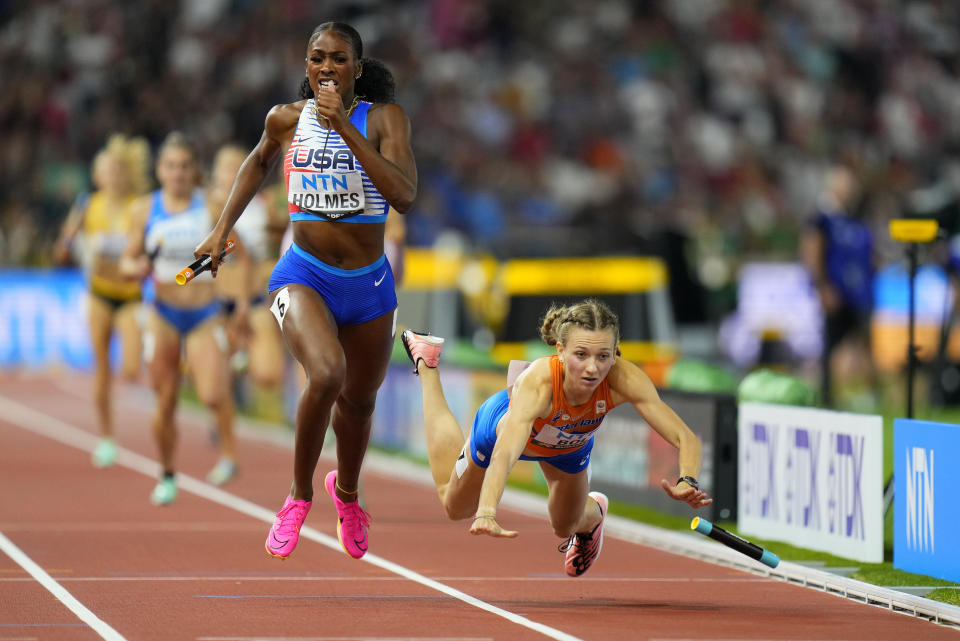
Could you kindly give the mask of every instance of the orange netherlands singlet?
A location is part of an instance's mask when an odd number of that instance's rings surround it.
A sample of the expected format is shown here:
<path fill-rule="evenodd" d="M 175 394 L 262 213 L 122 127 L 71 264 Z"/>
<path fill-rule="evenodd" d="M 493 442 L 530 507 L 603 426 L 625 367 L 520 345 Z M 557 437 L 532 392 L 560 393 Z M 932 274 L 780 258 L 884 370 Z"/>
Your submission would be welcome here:
<path fill-rule="evenodd" d="M 583 447 L 601 425 L 603 418 L 613 407 L 607 377 L 601 382 L 587 402 L 578 406 L 569 405 L 563 391 L 563 366 L 557 354 L 550 356 L 550 364 L 552 383 L 552 407 L 549 419 L 535 418 L 525 450 L 525 454 L 549 457 L 573 452 Z"/>

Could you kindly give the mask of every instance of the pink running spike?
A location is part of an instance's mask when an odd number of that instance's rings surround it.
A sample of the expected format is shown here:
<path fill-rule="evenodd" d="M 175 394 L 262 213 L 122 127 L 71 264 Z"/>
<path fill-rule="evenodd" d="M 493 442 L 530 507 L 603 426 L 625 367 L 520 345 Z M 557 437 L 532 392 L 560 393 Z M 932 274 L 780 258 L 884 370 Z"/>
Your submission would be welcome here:
<path fill-rule="evenodd" d="M 601 521 L 591 532 L 586 534 L 578 533 L 571 536 L 569 540 L 560 546 L 560 550 L 566 552 L 565 565 L 566 573 L 570 576 L 580 576 L 588 570 L 598 557 L 602 547 L 603 537 L 603 527 L 608 507 L 608 499 L 604 494 L 597 492 L 592 492 L 587 495 L 593 499 L 599 504 L 601 511 Z"/>
<path fill-rule="evenodd" d="M 419 333 L 408 329 L 401 334 L 401 341 L 415 367 L 413 371 L 417 374 L 417 365 L 419 360 L 423 360 L 426 366 L 432 368 L 437 368 L 443 344 L 446 339 L 428 334 Z"/>
<path fill-rule="evenodd" d="M 297 545 L 299 538 L 299 533 L 303 523 L 312 505 L 312 501 L 294 500 L 291 496 L 287 496 L 282 508 L 277 514 L 275 521 L 271 527 L 266 540 L 265 547 L 268 553 L 275 557 L 283 559 L 288 558 Z"/>
<path fill-rule="evenodd" d="M 326 490 L 333 500 L 338 514 L 338 524 L 337 528 L 338 538 L 345 552 L 355 559 L 359 559 L 367 552 L 368 546 L 367 530 L 371 521 L 371 515 L 361 508 L 358 501 L 344 502 L 336 496 L 336 487 L 337 471 L 333 470 L 326 475 L 324 483 Z"/>

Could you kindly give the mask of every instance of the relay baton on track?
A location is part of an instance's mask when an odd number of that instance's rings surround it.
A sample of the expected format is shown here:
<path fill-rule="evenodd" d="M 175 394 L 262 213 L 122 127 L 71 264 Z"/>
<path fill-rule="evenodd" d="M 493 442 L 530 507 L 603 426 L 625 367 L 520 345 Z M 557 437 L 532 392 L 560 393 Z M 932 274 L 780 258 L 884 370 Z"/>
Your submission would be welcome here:
<path fill-rule="evenodd" d="M 723 544 L 772 568 L 776 568 L 781 559 L 775 554 L 739 537 L 708 521 L 696 516 L 691 523 L 691 528 Z"/>
<path fill-rule="evenodd" d="M 187 267 L 182 270 L 176 275 L 175 280 L 179 285 L 184 285 L 198 275 L 210 269 L 212 263 L 210 255 L 204 255 L 198 259 Z M 233 240 L 229 239 L 225 242 L 224 247 L 219 256 L 221 261 L 234 250 L 235 244 Z"/>

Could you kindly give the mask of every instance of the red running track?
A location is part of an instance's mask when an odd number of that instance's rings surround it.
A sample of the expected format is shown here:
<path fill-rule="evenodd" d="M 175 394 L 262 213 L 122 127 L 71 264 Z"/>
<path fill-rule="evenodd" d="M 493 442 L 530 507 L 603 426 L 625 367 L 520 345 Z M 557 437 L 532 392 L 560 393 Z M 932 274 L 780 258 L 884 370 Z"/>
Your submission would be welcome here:
<path fill-rule="evenodd" d="M 176 504 L 158 509 L 148 502 L 157 471 L 149 427 L 152 396 L 136 386 L 117 386 L 117 439 L 125 450 L 115 467 L 97 471 L 88 461 L 95 430 L 86 377 L 39 374 L 0 378 L 0 641 L 24 640 L 363 641 L 518 641 L 527 639 L 680 641 L 915 640 L 960 639 L 957 630 L 842 598 L 608 537 L 601 557 L 585 577 L 566 578 L 556 540 L 544 519 L 504 508 L 503 524 L 522 533 L 511 541 L 469 536 L 466 523 L 445 521 L 433 488 L 367 466 L 362 481 L 363 500 L 375 519 L 370 533 L 371 553 L 359 562 L 348 557 L 336 543 L 335 512 L 319 483 L 332 462 L 325 458 L 318 469 L 317 496 L 297 550 L 287 562 L 271 558 L 263 549 L 268 525 L 289 487 L 292 455 L 288 439 L 265 439 L 262 432 L 240 431 L 240 475 L 220 491 L 200 481 L 216 460 L 205 418 L 199 412 L 181 410 L 179 456 L 182 489 Z"/>

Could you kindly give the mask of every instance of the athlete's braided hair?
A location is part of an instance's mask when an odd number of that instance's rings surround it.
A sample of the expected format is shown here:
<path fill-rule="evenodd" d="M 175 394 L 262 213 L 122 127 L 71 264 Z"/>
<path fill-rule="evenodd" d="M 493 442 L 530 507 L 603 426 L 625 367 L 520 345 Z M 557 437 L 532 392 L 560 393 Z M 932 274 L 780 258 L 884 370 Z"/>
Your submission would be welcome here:
<path fill-rule="evenodd" d="M 615 313 L 602 301 L 591 298 L 569 306 L 553 305 L 547 310 L 543 318 L 540 331 L 541 337 L 547 345 L 566 344 L 571 328 L 576 327 L 593 331 L 610 330 L 613 334 L 615 346 L 619 343 L 619 320 Z"/>
<path fill-rule="evenodd" d="M 350 42 L 353 48 L 355 56 L 362 66 L 361 76 L 355 82 L 355 92 L 361 99 L 373 103 L 390 103 L 395 101 L 395 80 L 390 70 L 379 60 L 363 57 L 363 44 L 359 33 L 350 24 L 339 22 L 325 22 L 315 28 L 308 41 L 308 47 L 323 31 L 332 31 Z M 304 77 L 299 90 L 300 99 L 309 99 L 314 97 L 314 92 L 310 86 L 308 78 Z"/>

